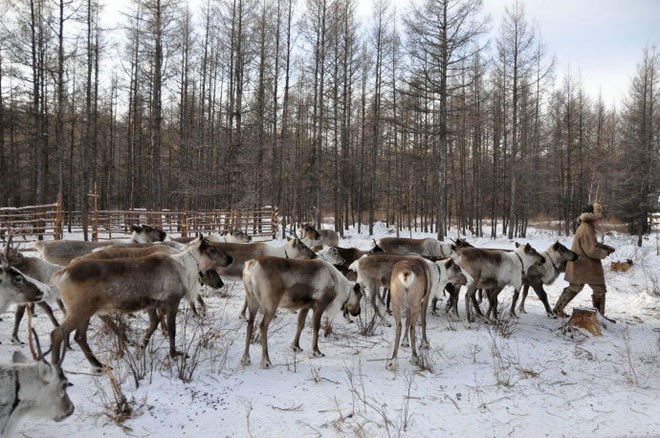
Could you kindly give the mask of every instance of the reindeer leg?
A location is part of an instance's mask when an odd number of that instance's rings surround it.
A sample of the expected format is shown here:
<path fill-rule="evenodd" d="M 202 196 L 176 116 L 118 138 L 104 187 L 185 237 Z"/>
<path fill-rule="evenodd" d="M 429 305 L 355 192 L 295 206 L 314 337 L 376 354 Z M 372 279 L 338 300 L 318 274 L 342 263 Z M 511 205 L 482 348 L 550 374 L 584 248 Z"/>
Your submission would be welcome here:
<path fill-rule="evenodd" d="M 515 306 L 517 302 L 518 298 L 520 294 L 520 290 L 518 289 L 514 289 L 514 294 L 512 298 L 512 303 L 510 309 L 510 317 L 514 318 L 518 318 L 518 315 L 516 315 L 515 310 Z"/>
<path fill-rule="evenodd" d="M 173 299 L 165 303 L 166 309 L 167 322 L 170 347 L 170 356 L 175 357 L 180 356 L 186 354 L 177 350 L 175 342 L 176 340 L 176 315 L 178 310 L 180 298 L 178 299 Z"/>
<path fill-rule="evenodd" d="M 22 304 L 21 305 L 17 305 L 16 309 L 15 314 L 14 326 L 10 342 L 13 344 L 22 345 L 25 343 L 21 342 L 18 336 L 18 330 L 26 309 L 26 305 Z"/>
<path fill-rule="evenodd" d="M 87 341 L 87 331 L 90 321 L 89 317 L 87 319 L 81 322 L 76 329 L 76 332 L 74 338 L 80 347 L 82 351 L 92 366 L 96 370 L 94 371 L 100 372 L 104 369 L 104 365 L 100 362 L 98 360 L 91 350 L 91 349 Z"/>
<path fill-rule="evenodd" d="M 65 316 L 67 312 L 67 311 L 65 306 L 62 300 L 63 299 L 58 298 L 57 300 L 57 304 L 59 308 L 62 312 Z"/>
<path fill-rule="evenodd" d="M 370 297 L 371 303 L 375 313 L 385 326 L 391 327 L 391 324 L 380 311 L 378 306 L 377 301 L 379 294 L 379 289 L 378 285 L 374 285 L 369 289 L 371 292 Z"/>
<path fill-rule="evenodd" d="M 200 312 L 201 316 L 206 316 L 207 311 L 207 307 L 205 302 L 201 295 L 198 295 L 196 300 L 200 307 Z"/>
<path fill-rule="evenodd" d="M 150 323 L 144 335 L 142 345 L 143 348 L 146 348 L 151 337 L 157 328 L 160 321 L 160 318 L 158 314 L 156 306 L 153 306 L 148 309 L 148 314 Z"/>
<path fill-rule="evenodd" d="M 416 322 L 415 309 L 409 308 L 407 312 L 407 329 L 410 333 L 411 351 L 411 356 L 410 363 L 414 365 L 419 365 L 419 358 L 417 353 L 416 342 Z"/>
<path fill-rule="evenodd" d="M 55 327 L 59 326 L 59 322 L 57 320 L 54 315 L 51 307 L 45 302 L 40 302 L 35 304 L 42 308 L 48 317 Z"/>
<path fill-rule="evenodd" d="M 244 320 L 248 319 L 247 318 L 247 316 L 248 302 L 247 297 L 246 297 L 242 308 L 239 315 L 239 319 Z"/>
<path fill-rule="evenodd" d="M 547 316 L 551 318 L 557 318 L 549 304 L 547 294 L 544 289 L 542 282 L 535 283 L 532 286 L 539 299 L 540 299 L 545 308 Z"/>
<path fill-rule="evenodd" d="M 262 351 L 261 368 L 267 369 L 272 368 L 272 364 L 269 358 L 268 350 L 267 337 L 267 333 L 269 325 L 273 318 L 275 313 L 275 310 L 264 312 L 264 315 L 260 325 Z"/>
<path fill-rule="evenodd" d="M 298 318 L 296 333 L 292 344 L 292 348 L 294 352 L 301 352 L 304 350 L 300 347 L 299 342 L 300 336 L 304 326 L 307 315 L 310 309 L 308 308 L 304 308 L 299 311 Z"/>
<path fill-rule="evenodd" d="M 254 324 L 256 317 L 257 310 L 256 305 L 254 308 L 250 308 L 248 313 L 247 324 L 246 342 L 245 347 L 244 353 L 242 358 L 241 363 L 244 366 L 250 365 L 251 361 L 250 359 L 249 350 L 253 333 Z"/>
<path fill-rule="evenodd" d="M 399 306 L 396 302 L 393 306 L 393 314 L 395 322 L 395 332 L 394 347 L 391 359 L 387 362 L 386 368 L 391 371 L 395 371 L 398 367 L 397 360 L 398 349 L 400 343 L 402 326 Z"/>
<path fill-rule="evenodd" d="M 426 328 L 427 322 L 427 310 L 429 298 L 428 293 L 422 301 L 421 306 L 421 313 L 420 315 L 421 319 L 422 337 L 422 341 L 420 345 L 420 348 L 425 350 L 430 348 L 429 342 L 427 338 L 427 332 Z M 415 313 L 414 309 L 412 309 L 411 313 Z M 411 339 L 411 343 L 412 341 L 414 345 L 414 340 Z M 414 317 L 416 323 L 417 317 Z M 414 324 L 412 330 L 415 330 Z"/>
<path fill-rule="evenodd" d="M 518 308 L 518 312 L 521 314 L 527 314 L 527 313 L 524 306 L 525 306 L 525 302 L 527 297 L 530 285 L 526 283 L 523 286 L 522 291 L 522 295 L 520 304 Z"/>
<path fill-rule="evenodd" d="M 321 324 L 322 315 L 324 310 L 320 305 L 316 305 L 314 309 L 313 314 L 312 337 L 312 353 L 313 357 L 324 357 L 325 355 L 319 350 L 318 343 L 318 336 Z"/>

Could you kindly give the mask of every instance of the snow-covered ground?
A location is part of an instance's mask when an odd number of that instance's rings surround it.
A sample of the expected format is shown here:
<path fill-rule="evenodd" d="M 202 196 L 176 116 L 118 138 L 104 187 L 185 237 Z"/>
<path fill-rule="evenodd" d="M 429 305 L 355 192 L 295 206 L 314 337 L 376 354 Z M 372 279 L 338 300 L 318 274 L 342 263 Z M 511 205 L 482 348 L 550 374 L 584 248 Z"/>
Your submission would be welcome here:
<path fill-rule="evenodd" d="M 311 333 L 307 327 L 300 342 L 305 352 L 294 354 L 289 347 L 295 331 L 296 316 L 283 310 L 270 326 L 269 347 L 274 369 L 260 370 L 260 345 L 251 345 L 252 366 L 240 366 L 245 339 L 245 323 L 238 318 L 244 295 L 242 284 L 229 282 L 220 295 L 207 292 L 208 316 L 200 322 L 182 305 L 176 343 L 193 357 L 183 366 L 167 358 L 167 341 L 158 330 L 143 361 L 133 362 L 133 368 L 143 368 L 145 376 L 137 388 L 129 364 L 136 353 L 131 347 L 123 359 L 112 354 L 113 337 L 102 331 L 96 318 L 90 330 L 90 344 L 103 362 L 110 363 L 134 412 L 119 426 L 112 418 L 113 393 L 108 375 L 94 376 L 77 345 L 66 356 L 64 368 L 74 385 L 68 391 L 77 409 L 73 416 L 60 423 L 26 420 L 19 428 L 20 435 L 35 437 L 147 436 L 151 435 L 233 437 L 365 436 L 565 437 L 658 436 L 660 432 L 660 258 L 656 254 L 656 235 L 645 240 L 642 249 L 636 247 L 634 236 L 607 235 L 605 242 L 618 250 L 606 260 L 607 313 L 618 322 L 607 326 L 602 337 L 562 333 L 560 320 L 547 318 L 541 304 L 532 291 L 526 305 L 528 313 L 510 321 L 506 317 L 499 326 L 465 322 L 463 298 L 459 303 L 460 321 L 451 320 L 444 314 L 428 317 L 431 349 L 424 353 L 425 370 L 408 363 L 410 348 L 399 349 L 399 371 L 391 372 L 384 367 L 391 352 L 394 328 L 379 325 L 372 336 L 359 335 L 360 321 L 350 324 L 336 316 L 331 335 L 319 341 L 326 358 L 308 358 Z M 557 240 L 569 247 L 572 240 L 541 229 L 530 230 L 528 242 L 541 251 Z M 0 324 L 0 360 L 8 361 L 15 349 L 29 350 L 8 344 L 13 317 L 8 311 Z M 372 245 L 371 237 L 351 231 L 339 244 L 367 249 Z M 44 345 L 52 327 L 42 311 L 33 321 Z M 514 244 L 503 237 L 497 240 L 468 238 L 476 246 L 512 248 Z M 609 262 L 630 258 L 635 263 L 627 273 L 611 272 Z M 591 291 L 586 287 L 567 308 L 591 305 Z M 546 289 L 553 306 L 565 283 L 562 278 Z M 504 306 L 509 306 L 513 289 L 507 287 L 500 296 Z M 147 323 L 143 314 L 129 320 L 134 326 Z M 184 383 L 178 375 L 193 372 L 191 381 Z M 375 235 L 380 238 L 389 232 L 381 225 Z M 137 338 L 143 328 L 138 328 L 132 335 Z"/>

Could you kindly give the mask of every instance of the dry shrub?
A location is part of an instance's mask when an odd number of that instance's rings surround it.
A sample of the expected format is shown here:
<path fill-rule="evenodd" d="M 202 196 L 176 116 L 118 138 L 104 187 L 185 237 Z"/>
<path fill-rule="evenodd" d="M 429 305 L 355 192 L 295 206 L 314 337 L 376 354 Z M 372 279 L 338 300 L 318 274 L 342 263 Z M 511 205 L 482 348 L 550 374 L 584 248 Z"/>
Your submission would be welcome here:
<path fill-rule="evenodd" d="M 627 261 L 612 261 L 610 267 L 611 271 L 616 272 L 626 272 L 632 267 L 633 263 L 634 262 L 630 259 L 625 260 Z"/>

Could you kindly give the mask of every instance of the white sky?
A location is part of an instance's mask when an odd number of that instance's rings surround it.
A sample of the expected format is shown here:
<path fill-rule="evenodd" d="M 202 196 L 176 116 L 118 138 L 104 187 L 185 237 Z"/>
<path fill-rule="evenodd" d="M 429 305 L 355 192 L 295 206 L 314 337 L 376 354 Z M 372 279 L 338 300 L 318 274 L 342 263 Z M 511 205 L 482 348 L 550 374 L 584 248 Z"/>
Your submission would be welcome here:
<path fill-rule="evenodd" d="M 529 20 L 539 28 L 548 53 L 556 55 L 557 66 L 554 74 L 559 80 L 568 73 L 580 78 L 586 90 L 594 99 L 601 93 L 606 104 L 620 106 L 621 100 L 626 94 L 637 64 L 641 61 L 643 47 L 654 45 L 660 50 L 660 0 L 521 0 Z M 484 13 L 491 16 L 491 39 L 495 38 L 500 28 L 501 19 L 507 5 L 511 5 L 513 0 L 483 0 Z M 105 0 L 104 23 L 117 23 L 121 11 L 125 12 L 130 0 Z M 358 0 L 360 13 L 365 21 L 369 21 L 372 0 Z M 391 0 L 402 12 L 412 0 Z M 203 0 L 188 0 L 195 10 Z M 298 0 L 300 6 L 306 0 Z"/>
<path fill-rule="evenodd" d="M 618 108 L 622 99 L 626 94 L 637 64 L 641 61 L 643 48 L 654 44 L 660 51 L 660 0 L 520 0 L 529 21 L 537 26 L 540 31 L 548 53 L 556 56 L 555 78 L 562 79 L 569 71 L 575 77 L 580 78 L 587 92 L 595 99 L 600 92 L 606 104 L 616 104 Z M 483 11 L 491 17 L 491 39 L 497 37 L 506 6 L 513 4 L 513 0 L 483 0 Z M 359 0 L 361 16 L 368 18 L 373 0 Z M 402 12 L 412 0 L 392 0 Z"/>

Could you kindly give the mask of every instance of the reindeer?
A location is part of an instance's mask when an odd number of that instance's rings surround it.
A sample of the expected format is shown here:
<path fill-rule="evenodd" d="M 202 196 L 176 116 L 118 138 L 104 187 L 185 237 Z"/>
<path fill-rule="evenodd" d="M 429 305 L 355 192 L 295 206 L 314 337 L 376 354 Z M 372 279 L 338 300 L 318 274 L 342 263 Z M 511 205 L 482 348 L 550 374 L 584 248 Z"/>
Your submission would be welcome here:
<path fill-rule="evenodd" d="M 236 281 L 241 280 L 246 261 L 261 256 L 268 256 L 295 259 L 312 259 L 317 257 L 315 253 L 309 248 L 298 238 L 289 238 L 283 246 L 275 246 L 262 242 L 244 244 L 220 243 L 215 242 L 211 244 L 229 254 L 233 259 L 232 264 L 224 268 L 218 269 L 218 273 L 227 279 Z M 247 298 L 239 316 L 242 319 L 246 319 Z"/>
<path fill-rule="evenodd" d="M 228 231 L 224 231 L 220 233 L 212 233 L 207 236 L 208 240 L 213 242 L 236 243 L 249 243 L 253 240 L 247 233 L 239 229 L 232 229 Z M 179 237 L 171 239 L 173 241 L 185 244 L 189 243 L 196 238 L 194 237 Z"/>
<path fill-rule="evenodd" d="M 159 323 L 158 310 L 166 312 L 171 357 L 180 355 L 175 346 L 176 316 L 181 298 L 194 299 L 199 290 L 199 273 L 229 265 L 233 258 L 201 237 L 194 242 L 183 252 L 175 255 L 155 254 L 142 257 L 104 260 L 81 260 L 71 264 L 56 274 L 51 281 L 60 291 L 67 309 L 66 320 L 51 333 L 53 364 L 60 364 L 61 344 L 71 331 L 76 330 L 75 339 L 91 365 L 98 371 L 104 368 L 92 352 L 87 342 L 87 330 L 90 319 L 94 314 L 127 313 L 148 309 L 150 323 L 141 345 L 145 346 Z"/>
<path fill-rule="evenodd" d="M 7 263 L 16 268 L 26 275 L 37 280 L 45 285 L 48 284 L 53 274 L 63 267 L 53 264 L 36 257 L 26 257 L 18 250 L 11 247 L 11 237 L 9 237 L 4 255 L 0 253 L 0 259 L 5 259 Z M 33 304 L 18 304 L 16 308 L 13 332 L 12 333 L 11 342 L 15 344 L 22 344 L 18 336 L 18 331 L 27 306 Z M 49 304 L 44 301 L 39 301 L 35 303 L 42 308 L 55 327 L 59 325 Z M 57 291 L 51 289 L 45 298 L 57 302 L 61 310 L 64 311 L 64 306 Z"/>
<path fill-rule="evenodd" d="M 292 347 L 295 352 L 303 352 L 298 343 L 309 310 L 313 308 L 312 339 L 312 357 L 324 357 L 318 347 L 318 334 L 324 312 L 330 319 L 340 310 L 346 310 L 354 316 L 359 315 L 361 294 L 359 285 L 350 282 L 335 268 L 329 263 L 320 259 L 310 260 L 287 259 L 276 257 L 258 257 L 245 263 L 243 276 L 249 312 L 247 327 L 245 350 L 241 363 L 245 366 L 250 364 L 249 349 L 257 311 L 261 310 L 264 316 L 260 326 L 262 351 L 261 368 L 272 368 L 268 353 L 267 334 L 269 325 L 278 307 L 299 310 L 297 328 Z"/>
<path fill-rule="evenodd" d="M 433 260 L 442 259 L 450 256 L 452 252 L 451 245 L 439 241 L 433 238 L 428 238 L 418 239 L 395 237 L 386 237 L 378 240 L 377 244 L 384 252 L 388 254 L 405 255 L 416 254 Z"/>
<path fill-rule="evenodd" d="M 302 224 L 302 239 L 310 248 L 314 249 L 325 246 L 337 246 L 339 241 L 339 236 L 335 231 L 322 229 L 318 230 L 311 224 Z"/>
<path fill-rule="evenodd" d="M 5 437 L 13 436 L 19 423 L 24 417 L 45 418 L 60 422 L 74 413 L 74 406 L 67 393 L 67 388 L 72 386 L 59 366 L 53 366 L 44 359 L 37 340 L 37 345 L 39 352 L 39 359 L 35 361 L 30 361 L 20 352 L 14 352 L 11 364 L 0 365 L 0 436 Z"/>
<path fill-rule="evenodd" d="M 497 295 L 507 285 L 512 284 L 515 289 L 514 297 L 516 301 L 526 273 L 531 266 L 545 263 L 545 258 L 528 244 L 522 245 L 516 244 L 516 249 L 512 251 L 497 250 L 476 248 L 465 248 L 454 255 L 455 259 L 458 264 L 470 278 L 466 295 L 466 313 L 468 322 L 472 322 L 471 305 L 475 307 L 475 311 L 480 317 L 484 317 L 476 301 L 475 293 L 478 288 L 489 290 L 489 307 L 486 317 L 492 316 L 497 319 Z M 511 314 L 515 315 L 512 308 Z"/>
<path fill-rule="evenodd" d="M 374 242 L 375 246 L 368 250 L 361 250 L 357 248 L 344 248 L 336 246 L 330 246 L 323 250 L 318 252 L 318 255 L 325 260 L 331 263 L 343 274 L 351 281 L 357 281 L 357 274 L 349 268 L 351 264 L 365 255 L 383 254 L 383 250 Z"/>
<path fill-rule="evenodd" d="M 531 286 L 544 306 L 547 316 L 552 318 L 556 317 L 552 311 L 552 309 L 548 302 L 547 294 L 543 288 L 543 285 L 551 285 L 557 278 L 560 272 L 564 272 L 568 261 L 576 261 L 579 256 L 557 241 L 546 250 L 539 253 L 545 258 L 545 263 L 541 265 L 533 265 L 526 273 L 523 279 L 522 299 L 518 309 L 520 313 L 527 313 L 524 308 L 524 304 L 530 287 Z M 472 247 L 472 245 L 457 238 L 456 245 L 456 251 L 461 252 L 463 248 Z M 450 299 L 450 304 L 456 305 L 458 299 L 458 295 Z M 516 301 L 512 301 L 511 312 L 515 313 L 513 309 L 515 309 Z M 485 248 L 487 251 L 492 249 Z"/>
<path fill-rule="evenodd" d="M 14 303 L 19 304 L 35 303 L 40 301 L 50 295 L 50 288 L 45 284 L 24 274 L 13 266 L 12 267 L 6 259 L 0 263 L 0 314 L 4 312 L 10 304 Z"/>
<path fill-rule="evenodd" d="M 49 262 L 63 266 L 66 266 L 72 259 L 89 253 L 98 248 L 116 245 L 149 244 L 159 241 L 163 242 L 167 234 L 161 230 L 143 224 L 141 225 L 132 225 L 131 229 L 133 233 L 130 239 L 117 239 L 105 241 L 92 242 L 88 241 L 66 240 L 40 241 L 36 242 L 35 246 L 43 258 Z"/>

